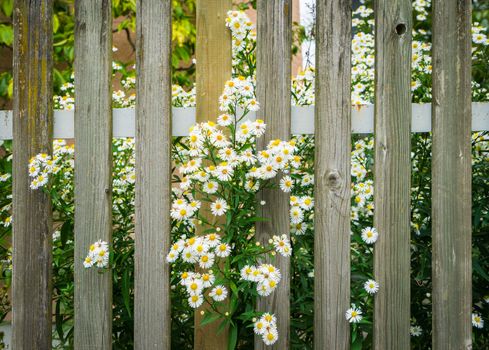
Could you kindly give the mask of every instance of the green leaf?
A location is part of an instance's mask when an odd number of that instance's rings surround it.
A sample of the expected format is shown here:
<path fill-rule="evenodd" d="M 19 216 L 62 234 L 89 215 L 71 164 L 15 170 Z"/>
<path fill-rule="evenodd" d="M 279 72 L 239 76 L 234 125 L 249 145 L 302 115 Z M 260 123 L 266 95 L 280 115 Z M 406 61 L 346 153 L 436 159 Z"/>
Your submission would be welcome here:
<path fill-rule="evenodd" d="M 55 323 L 56 331 L 61 340 L 64 336 L 63 327 L 63 316 L 61 312 L 61 305 L 60 300 L 57 300 L 55 308 Z"/>
<path fill-rule="evenodd" d="M 351 349 L 352 350 L 361 350 L 362 348 L 362 343 L 361 338 L 359 338 L 352 344 Z"/>
<path fill-rule="evenodd" d="M 14 0 L 3 0 L 1 1 L 2 5 L 2 10 L 5 15 L 5 16 L 9 17 L 12 15 L 13 9 L 13 4 Z"/>
<path fill-rule="evenodd" d="M 13 42 L 13 27 L 9 25 L 1 24 L 0 25 L 0 43 L 3 43 L 8 46 L 11 46 Z"/>
<path fill-rule="evenodd" d="M 12 98 L 13 94 L 13 79 L 10 79 L 9 82 L 7 91 L 9 99 L 10 98 Z"/>
<path fill-rule="evenodd" d="M 489 276 L 484 270 L 481 266 L 478 259 L 473 259 L 473 268 L 475 272 L 476 272 L 482 277 L 488 281 L 489 281 Z"/>
<path fill-rule="evenodd" d="M 126 269 L 123 274 L 122 281 L 122 292 L 123 296 L 124 304 L 129 315 L 131 316 L 130 299 L 129 292 L 130 284 L 128 270 Z"/>
<path fill-rule="evenodd" d="M 204 326 L 208 324 L 212 323 L 220 318 L 220 315 L 218 314 L 207 311 L 204 316 L 200 323 L 201 326 Z"/>
<path fill-rule="evenodd" d="M 237 340 L 237 326 L 233 324 L 231 327 L 229 339 L 228 346 L 228 350 L 234 350 L 236 346 Z"/>
<path fill-rule="evenodd" d="M 53 32 L 56 33 L 57 33 L 57 32 L 59 28 L 59 19 L 57 15 L 55 13 L 53 16 Z"/>
<path fill-rule="evenodd" d="M 64 248 L 66 244 L 67 240 L 73 237 L 72 232 L 73 234 L 73 227 L 71 221 L 70 222 L 69 220 L 64 222 L 60 230 L 60 234 L 61 244 L 62 248 Z"/>

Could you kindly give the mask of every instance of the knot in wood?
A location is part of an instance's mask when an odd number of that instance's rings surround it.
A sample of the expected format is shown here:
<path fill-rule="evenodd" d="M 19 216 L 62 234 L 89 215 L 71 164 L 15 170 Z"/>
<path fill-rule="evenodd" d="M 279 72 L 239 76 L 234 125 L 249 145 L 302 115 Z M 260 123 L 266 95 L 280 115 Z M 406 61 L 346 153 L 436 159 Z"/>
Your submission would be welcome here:
<path fill-rule="evenodd" d="M 405 34 L 407 30 L 407 27 L 405 23 L 398 23 L 395 28 L 396 33 L 400 36 Z"/>
<path fill-rule="evenodd" d="M 338 171 L 339 170 L 334 169 L 329 171 L 328 171 L 326 175 L 326 182 L 328 187 L 332 189 L 336 189 L 340 187 L 340 183 L 341 177 Z"/>

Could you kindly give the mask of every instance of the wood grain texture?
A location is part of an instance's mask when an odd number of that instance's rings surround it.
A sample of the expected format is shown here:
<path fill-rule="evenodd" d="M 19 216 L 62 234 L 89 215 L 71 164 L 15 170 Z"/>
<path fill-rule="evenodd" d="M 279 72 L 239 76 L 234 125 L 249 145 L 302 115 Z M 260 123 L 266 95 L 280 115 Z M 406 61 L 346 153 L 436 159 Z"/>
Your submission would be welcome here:
<path fill-rule="evenodd" d="M 267 130 L 264 136 L 258 140 L 258 149 L 264 149 L 270 140 L 276 139 L 289 140 L 291 135 L 291 95 L 290 91 L 291 77 L 291 15 L 292 7 L 291 0 L 257 0 L 257 97 L 261 108 L 257 113 L 257 117 L 264 120 L 267 125 Z M 260 336 L 255 336 L 255 349 L 263 349 L 267 348 L 284 350 L 290 347 L 290 259 L 277 254 L 276 258 L 273 264 L 281 270 L 282 279 L 276 290 L 268 297 L 258 298 L 257 309 L 261 311 L 274 313 L 277 317 L 277 323 L 279 335 L 278 341 L 272 347 L 266 347 Z M 265 217 L 270 220 L 257 223 L 256 228 L 256 237 L 260 242 L 268 244 L 268 240 L 274 235 L 290 234 L 289 203 L 289 195 L 276 188 L 265 190 L 258 195 L 257 202 L 266 201 L 265 206 L 258 205 L 260 211 L 259 216 Z M 280 173 L 275 180 L 279 183 Z"/>
<path fill-rule="evenodd" d="M 462 349 L 472 349 L 471 326 L 472 295 L 471 228 L 471 42 L 471 0 L 434 0 L 433 5 L 433 92 L 432 115 L 433 135 L 432 184 L 433 282 L 433 349 L 441 350 Z"/>
<path fill-rule="evenodd" d="M 51 0 L 38 0 L 32 1 L 20 0 L 15 2 L 14 13 L 14 60 L 13 64 L 14 84 L 13 129 L 14 138 L 13 147 L 13 265 L 12 302 L 13 332 L 11 345 L 13 349 L 51 349 L 51 302 L 52 226 L 51 203 L 49 197 L 40 190 L 31 190 L 28 172 L 29 159 L 39 153 L 52 154 L 53 109 L 52 94 L 52 8 L 53 4 Z"/>
<path fill-rule="evenodd" d="M 196 45 L 196 116 L 197 122 L 204 122 L 210 120 L 215 121 L 220 113 L 218 107 L 218 98 L 222 94 L 225 82 L 231 78 L 231 34 L 225 23 L 227 12 L 232 9 L 232 0 L 197 0 L 196 9 L 197 13 L 196 24 L 196 32 L 197 36 Z"/>
<path fill-rule="evenodd" d="M 345 317 L 345 312 L 350 306 L 350 256 L 351 180 L 350 171 L 351 153 L 351 46 L 345 44 L 351 40 L 351 0 L 318 0 L 316 5 L 316 73 L 315 130 L 315 191 L 314 197 L 316 205 L 315 210 L 314 274 L 315 300 L 314 317 L 314 345 L 316 350 L 329 349 L 349 349 L 349 324 Z"/>
<path fill-rule="evenodd" d="M 136 65 L 137 69 L 136 130 L 136 170 L 135 227 L 135 276 L 134 345 L 135 349 L 170 349 L 171 345 L 170 284 L 169 267 L 164 258 L 165 252 L 169 251 L 171 227 L 170 215 L 171 195 L 171 21 L 171 1 L 151 0 L 137 0 L 137 28 Z"/>
<path fill-rule="evenodd" d="M 112 349 L 112 275 L 110 271 L 99 273 L 94 269 L 85 269 L 82 264 L 91 244 L 99 239 L 111 243 L 112 221 L 112 124 L 111 98 L 112 48 L 111 42 L 112 32 L 111 2 L 107 0 L 86 1 L 78 0 L 75 4 L 75 92 L 76 97 L 75 120 L 75 274 L 75 329 L 74 333 L 76 349 Z"/>
<path fill-rule="evenodd" d="M 196 122 L 216 121 L 219 114 L 218 100 L 223 91 L 225 82 L 231 78 L 231 35 L 225 23 L 227 12 L 232 9 L 232 0 L 197 0 L 197 11 L 196 28 L 197 32 L 196 51 Z M 217 335 L 220 320 L 201 327 L 200 324 L 203 316 L 199 313 L 206 308 L 201 306 L 194 314 L 194 350 L 223 350 L 228 348 L 229 332 L 227 328 Z M 209 204 L 204 202 L 201 209 L 207 210 Z M 203 228 L 199 228 L 196 233 L 199 234 Z"/>
<path fill-rule="evenodd" d="M 410 88 L 411 76 L 411 53 L 412 9 L 410 0 L 377 0 L 374 5 L 376 34 L 375 41 L 376 55 L 375 78 L 375 187 L 374 204 L 375 208 L 374 223 L 379 233 L 379 238 L 375 245 L 374 264 L 375 279 L 381 286 L 375 297 L 374 326 L 374 349 L 381 350 L 392 349 L 401 350 L 410 349 L 410 175 L 411 171 L 410 158 L 411 94 Z"/>

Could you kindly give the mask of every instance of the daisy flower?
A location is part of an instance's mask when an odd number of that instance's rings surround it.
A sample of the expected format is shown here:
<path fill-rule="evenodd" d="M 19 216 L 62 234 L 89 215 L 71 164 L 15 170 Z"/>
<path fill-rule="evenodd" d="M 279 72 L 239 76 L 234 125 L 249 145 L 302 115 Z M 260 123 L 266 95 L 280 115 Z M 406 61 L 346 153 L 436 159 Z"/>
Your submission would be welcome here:
<path fill-rule="evenodd" d="M 187 280 L 185 284 L 187 291 L 190 295 L 197 295 L 201 294 L 204 287 L 203 288 L 203 283 L 201 279 L 196 278 L 192 278 L 192 279 Z"/>
<path fill-rule="evenodd" d="M 472 313 L 472 325 L 477 328 L 480 329 L 482 329 L 484 326 L 484 321 L 480 315 L 476 313 Z"/>
<path fill-rule="evenodd" d="M 210 194 L 213 194 L 217 192 L 218 188 L 218 183 L 215 181 L 211 181 L 204 183 L 202 187 L 203 192 Z"/>
<path fill-rule="evenodd" d="M 378 238 L 378 233 L 376 229 L 371 227 L 366 227 L 368 228 L 363 229 L 361 233 L 361 237 L 364 242 L 368 244 L 372 244 L 376 242 Z"/>
<path fill-rule="evenodd" d="M 411 326 L 410 329 L 410 335 L 414 337 L 417 337 L 421 335 L 422 333 L 422 328 L 419 326 Z"/>
<path fill-rule="evenodd" d="M 345 315 L 347 320 L 351 323 L 357 323 L 361 321 L 362 319 L 362 311 L 354 306 L 351 306 L 353 307 L 347 310 Z"/>
<path fill-rule="evenodd" d="M 221 114 L 217 119 L 217 121 L 219 125 L 224 127 L 228 126 L 233 122 L 233 118 L 228 114 Z"/>
<path fill-rule="evenodd" d="M 364 288 L 368 294 L 373 294 L 377 293 L 379 289 L 379 285 L 375 280 L 369 279 L 364 284 Z"/>
<path fill-rule="evenodd" d="M 205 269 L 207 269 L 211 268 L 214 263 L 215 259 L 215 255 L 211 253 L 205 253 L 201 255 L 199 259 L 199 266 Z"/>
<path fill-rule="evenodd" d="M 231 248 L 228 244 L 224 243 L 222 243 L 218 245 L 215 250 L 215 254 L 220 257 L 224 257 L 222 258 L 229 256 L 230 252 L 231 252 Z"/>
<path fill-rule="evenodd" d="M 223 285 L 219 285 L 215 287 L 214 287 L 209 294 L 209 295 L 213 300 L 218 301 L 222 301 L 226 299 L 227 295 L 227 290 Z"/>
<path fill-rule="evenodd" d="M 225 214 L 228 208 L 227 202 L 224 199 L 218 198 L 216 201 L 211 204 L 211 211 L 214 216 L 221 216 Z"/>
<path fill-rule="evenodd" d="M 275 343 L 278 339 L 278 332 L 276 328 L 277 327 L 270 327 L 262 336 L 262 338 L 265 344 L 267 345 L 271 345 Z"/>
<path fill-rule="evenodd" d="M 215 280 L 215 277 L 212 271 L 207 272 L 209 273 L 203 273 L 201 276 L 201 278 L 203 285 L 204 288 L 208 288 L 212 286 Z"/>
<path fill-rule="evenodd" d="M 290 215 L 291 223 L 293 224 L 297 224 L 302 222 L 304 217 L 303 212 L 300 208 L 296 207 L 292 207 L 290 211 Z"/>
<path fill-rule="evenodd" d="M 287 193 L 290 192 L 293 184 L 293 182 L 290 176 L 285 176 L 281 179 L 280 184 L 280 188 L 282 191 Z"/>
<path fill-rule="evenodd" d="M 199 295 L 191 295 L 188 299 L 189 305 L 193 308 L 197 308 L 202 305 L 203 301 L 203 298 L 201 294 L 197 294 Z"/>

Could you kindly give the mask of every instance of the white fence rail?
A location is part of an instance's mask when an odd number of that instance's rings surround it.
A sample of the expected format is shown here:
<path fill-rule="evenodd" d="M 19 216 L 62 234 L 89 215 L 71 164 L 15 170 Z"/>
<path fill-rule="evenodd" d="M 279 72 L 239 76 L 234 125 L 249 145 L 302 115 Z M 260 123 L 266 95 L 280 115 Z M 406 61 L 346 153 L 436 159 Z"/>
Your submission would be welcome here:
<path fill-rule="evenodd" d="M 113 137 L 118 138 L 135 136 L 135 108 L 115 108 L 113 112 Z M 292 134 L 314 134 L 314 105 L 309 106 L 292 106 Z M 352 107 L 352 133 L 374 133 L 374 105 L 366 105 L 359 107 Z M 195 122 L 195 107 L 184 108 L 174 107 L 172 119 L 172 136 L 187 136 L 190 128 Z M 54 138 L 63 139 L 69 139 L 74 138 L 74 111 L 56 110 L 54 114 Z M 412 132 L 431 132 L 431 104 L 412 104 Z M 472 107 L 473 112 L 472 119 L 472 131 L 489 131 L 489 102 L 473 102 Z M 12 140 L 12 111 L 0 111 L 0 140 Z M 255 118 L 255 114 L 251 113 L 250 119 Z"/>

